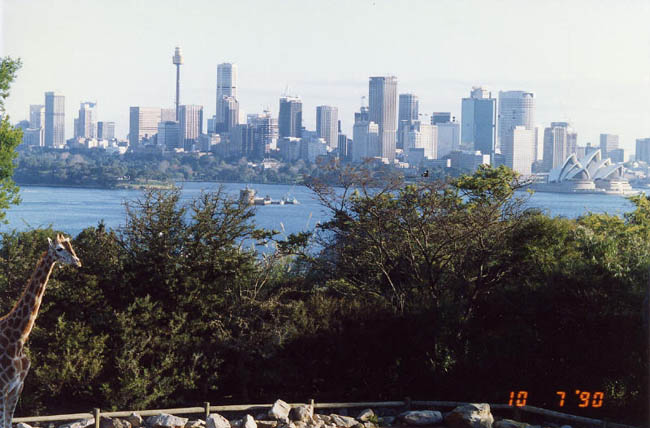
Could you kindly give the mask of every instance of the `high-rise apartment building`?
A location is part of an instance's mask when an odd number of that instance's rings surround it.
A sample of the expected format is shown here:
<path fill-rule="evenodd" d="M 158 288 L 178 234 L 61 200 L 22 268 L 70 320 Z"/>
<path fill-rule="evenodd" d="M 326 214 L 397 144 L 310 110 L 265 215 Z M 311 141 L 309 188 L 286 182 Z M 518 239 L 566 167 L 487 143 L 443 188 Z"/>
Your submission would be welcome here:
<path fill-rule="evenodd" d="M 224 97 L 232 97 L 236 100 L 238 96 L 237 91 L 237 65 L 233 63 L 222 63 L 217 66 L 217 83 L 216 106 L 216 129 L 219 133 L 220 124 L 225 123 L 227 120 L 225 116 L 225 111 L 227 106 L 227 102 L 224 102 Z M 239 116 L 237 116 L 237 120 L 235 124 L 239 124 Z"/>
<path fill-rule="evenodd" d="M 203 113 L 203 107 L 198 105 L 183 105 L 179 107 L 179 111 L 180 147 L 184 148 L 187 152 L 193 150 L 193 146 L 197 143 L 199 138 L 202 133 Z"/>
<path fill-rule="evenodd" d="M 23 130 L 23 144 L 28 145 L 26 146 L 43 147 L 44 145 L 44 127 L 33 128 L 31 127 Z"/>
<path fill-rule="evenodd" d="M 275 150 L 277 147 L 279 136 L 279 126 L 278 121 L 269 111 L 265 111 L 261 114 L 251 115 L 248 116 L 248 122 L 255 130 L 255 136 L 253 146 L 252 157 L 258 159 L 263 159 L 271 150 Z"/>
<path fill-rule="evenodd" d="M 65 98 L 63 95 L 52 92 L 45 92 L 45 147 L 63 148 L 65 144 Z"/>
<path fill-rule="evenodd" d="M 642 139 L 636 139 L 635 158 L 636 162 L 643 162 L 650 163 L 650 138 L 644 138 Z"/>
<path fill-rule="evenodd" d="M 533 130 L 535 126 L 535 109 L 534 94 L 529 92 L 521 91 L 500 91 L 498 103 L 498 136 L 497 147 L 501 147 L 501 142 L 505 140 L 506 136 L 517 126 L 524 126 L 526 129 Z"/>
<path fill-rule="evenodd" d="M 30 105 L 30 128 L 40 128 L 45 126 L 45 105 Z"/>
<path fill-rule="evenodd" d="M 473 87 L 469 98 L 462 98 L 461 133 L 461 143 L 483 154 L 492 154 L 495 149 L 496 113 L 496 101 L 487 90 L 481 87 Z"/>
<path fill-rule="evenodd" d="M 505 158 L 505 165 L 517 172 L 523 175 L 530 175 L 533 161 L 533 152 L 535 144 L 535 130 L 531 130 L 527 129 L 523 126 L 516 126 L 510 133 L 506 134 L 504 142 L 502 146 L 502 153 Z"/>
<path fill-rule="evenodd" d="M 397 140 L 396 147 L 400 149 L 405 149 L 404 145 L 412 126 L 414 122 L 419 120 L 419 101 L 417 95 L 406 93 L 408 94 L 399 94 L 398 113 L 398 119 Z"/>
<path fill-rule="evenodd" d="M 81 137 L 82 138 L 96 138 L 96 103 L 90 102 L 81 102 L 78 117 L 75 123 L 75 130 L 74 134 L 75 138 Z"/>
<path fill-rule="evenodd" d="M 316 111 L 316 130 L 318 137 L 322 138 L 326 141 L 327 145 L 330 149 L 336 149 L 338 146 L 339 123 L 338 116 L 338 110 L 336 107 L 328 106 L 317 106 Z"/>
<path fill-rule="evenodd" d="M 115 122 L 99 121 L 97 124 L 97 138 L 101 140 L 111 140 L 115 138 Z"/>
<path fill-rule="evenodd" d="M 397 114 L 397 78 L 394 76 L 377 76 L 369 78 L 369 117 L 370 121 L 376 123 L 378 127 L 378 131 L 380 152 L 379 156 L 387 159 L 391 163 L 394 161 L 396 148 Z"/>
<path fill-rule="evenodd" d="M 288 137 L 301 137 L 302 123 L 302 100 L 298 97 L 285 96 L 280 98 L 280 104 L 278 121 L 279 131 L 279 138 Z"/>
<path fill-rule="evenodd" d="M 577 148 L 577 133 L 571 127 L 569 123 L 565 122 L 552 122 L 550 127 L 545 128 L 544 135 L 544 143 L 543 162 L 542 167 L 545 172 L 562 165 L 569 155 L 576 152 Z"/>
<path fill-rule="evenodd" d="M 129 143 L 130 147 L 134 148 L 139 146 L 143 139 L 148 139 L 154 136 L 158 131 L 158 124 L 161 120 L 162 109 L 153 107 L 141 107 L 130 107 L 129 136 Z M 175 117 L 175 109 L 170 109 L 173 113 Z"/>
<path fill-rule="evenodd" d="M 609 157 L 609 152 L 619 148 L 619 136 L 614 134 L 600 134 L 600 144 L 601 154 L 603 158 Z"/>

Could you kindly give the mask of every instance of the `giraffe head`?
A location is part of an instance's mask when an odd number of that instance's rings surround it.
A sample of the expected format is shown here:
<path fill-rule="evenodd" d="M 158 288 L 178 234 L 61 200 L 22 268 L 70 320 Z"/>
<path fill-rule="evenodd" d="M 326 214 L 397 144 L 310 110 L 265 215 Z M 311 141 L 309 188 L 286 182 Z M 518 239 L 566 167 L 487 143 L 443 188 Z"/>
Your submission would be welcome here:
<path fill-rule="evenodd" d="M 81 267 L 81 263 L 70 243 L 70 239 L 58 234 L 55 241 L 53 241 L 48 237 L 49 246 L 48 253 L 57 261 L 63 263 L 61 264 L 73 265 L 77 267 Z"/>

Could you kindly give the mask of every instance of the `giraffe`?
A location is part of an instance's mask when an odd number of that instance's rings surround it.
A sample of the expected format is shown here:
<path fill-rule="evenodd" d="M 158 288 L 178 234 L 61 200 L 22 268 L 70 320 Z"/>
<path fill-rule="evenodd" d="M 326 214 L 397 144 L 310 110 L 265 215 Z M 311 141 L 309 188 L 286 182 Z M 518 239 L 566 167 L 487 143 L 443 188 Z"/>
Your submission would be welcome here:
<path fill-rule="evenodd" d="M 0 319 L 0 428 L 11 428 L 14 411 L 19 398 L 30 366 L 30 362 L 24 351 L 24 346 L 34 325 L 48 280 L 56 262 L 69 265 L 81 266 L 81 262 L 74 252 L 69 239 L 57 234 L 55 242 L 48 238 L 48 250 L 43 254 L 21 296 L 9 313 Z"/>

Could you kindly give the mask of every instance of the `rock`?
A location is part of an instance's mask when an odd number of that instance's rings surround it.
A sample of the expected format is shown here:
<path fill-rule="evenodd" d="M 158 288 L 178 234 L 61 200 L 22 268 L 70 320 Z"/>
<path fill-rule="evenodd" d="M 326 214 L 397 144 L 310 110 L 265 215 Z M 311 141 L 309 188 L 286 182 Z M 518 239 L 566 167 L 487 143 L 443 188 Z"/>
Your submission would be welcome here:
<path fill-rule="evenodd" d="M 437 411 L 425 410 L 420 410 L 416 411 L 408 411 L 401 414 L 400 417 L 403 422 L 408 425 L 417 426 L 421 426 L 434 425 L 440 423 L 443 419 L 441 412 Z"/>
<path fill-rule="evenodd" d="M 86 419 L 73 422 L 59 426 L 59 428 L 84 428 L 95 425 L 95 421 L 94 418 L 88 418 L 90 419 Z"/>
<path fill-rule="evenodd" d="M 307 428 L 307 423 L 306 423 L 302 421 L 295 421 L 293 423 L 295 427 L 296 428 Z"/>
<path fill-rule="evenodd" d="M 143 418 L 138 414 L 134 412 L 133 411 L 126 419 L 131 425 L 134 428 L 138 428 L 142 426 L 143 424 Z"/>
<path fill-rule="evenodd" d="M 146 424 L 151 427 L 156 428 L 156 427 L 171 428 L 178 428 L 176 427 L 184 428 L 186 423 L 188 422 L 188 418 L 183 418 L 168 414 L 163 413 L 163 414 L 152 416 L 146 419 Z"/>
<path fill-rule="evenodd" d="M 363 409 L 359 414 L 356 419 L 362 422 L 365 422 L 375 418 L 376 416 L 373 410 L 371 409 Z"/>
<path fill-rule="evenodd" d="M 185 428 L 200 428 L 205 427 L 205 421 L 199 419 L 197 420 L 191 420 L 186 423 Z"/>
<path fill-rule="evenodd" d="M 313 420 L 318 422 L 322 422 L 324 424 L 331 424 L 331 417 L 327 415 L 319 414 L 314 414 L 313 416 Z"/>
<path fill-rule="evenodd" d="M 333 424 L 337 426 L 338 427 L 351 428 L 358 424 L 358 421 L 354 418 L 347 416 L 340 415 L 334 414 L 330 414 L 331 422 Z"/>
<path fill-rule="evenodd" d="M 214 413 L 209 415 L 206 421 L 206 428 L 231 428 L 230 422 L 224 417 L 217 413 Z"/>
<path fill-rule="evenodd" d="M 370 421 L 366 421 L 361 424 L 364 428 L 378 428 L 377 424 L 374 424 L 376 423 Z"/>
<path fill-rule="evenodd" d="M 258 417 L 256 421 L 257 427 L 258 428 L 276 428 L 278 424 L 278 422 L 277 421 L 273 421 L 259 420 L 259 418 Z"/>
<path fill-rule="evenodd" d="M 131 423 L 127 420 L 120 419 L 100 416 L 100 428 L 131 428 Z"/>
<path fill-rule="evenodd" d="M 33 428 L 29 425 L 24 423 L 17 423 L 19 424 L 15 424 L 15 428 Z"/>
<path fill-rule="evenodd" d="M 242 420 L 241 428 L 257 428 L 257 424 L 252 416 L 247 414 Z"/>
<path fill-rule="evenodd" d="M 243 420 L 241 419 L 232 419 L 234 420 L 229 420 L 229 421 L 231 428 L 240 428 L 242 425 L 243 424 Z"/>
<path fill-rule="evenodd" d="M 457 407 L 445 416 L 445 423 L 450 428 L 492 428 L 494 419 L 490 411 L 489 403 L 473 403 Z"/>
<path fill-rule="evenodd" d="M 279 399 L 275 401 L 275 402 L 270 410 L 269 409 L 268 415 L 271 419 L 280 421 L 285 422 L 289 422 L 289 415 L 291 408 L 289 404 Z"/>
<path fill-rule="evenodd" d="M 314 414 L 314 408 L 310 405 L 300 405 L 291 409 L 290 416 L 291 420 L 296 421 L 307 422 L 311 422 Z"/>
<path fill-rule="evenodd" d="M 387 416 L 379 418 L 379 422 L 378 420 L 380 426 L 389 426 L 393 425 L 396 419 L 396 417 L 392 416 Z"/>

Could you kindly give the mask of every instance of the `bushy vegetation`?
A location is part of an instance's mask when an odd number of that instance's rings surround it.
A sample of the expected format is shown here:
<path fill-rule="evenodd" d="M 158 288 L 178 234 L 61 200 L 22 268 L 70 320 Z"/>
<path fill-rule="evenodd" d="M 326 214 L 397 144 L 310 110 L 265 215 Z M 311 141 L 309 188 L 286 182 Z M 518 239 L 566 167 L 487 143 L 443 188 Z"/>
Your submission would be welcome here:
<path fill-rule="evenodd" d="M 243 242 L 274 242 L 278 236 L 253 225 L 251 209 L 218 193 L 205 194 L 186 207 L 179 203 L 179 191 L 147 191 L 141 199 L 127 204 L 127 223 L 119 230 L 107 230 L 102 224 L 86 229 L 72 241 L 84 267 L 56 269 L 29 344 L 32 366 L 17 413 L 85 411 L 90 408 L 150 408 L 198 403 L 265 402 L 280 397 L 289 400 L 376 400 L 404 398 L 507 402 L 508 391 L 526 389 L 532 395 L 564 388 L 606 391 L 606 406 L 599 415 L 632 422 L 641 422 L 647 400 L 648 355 L 645 339 L 648 333 L 647 287 L 650 258 L 650 199 L 635 197 L 636 210 L 622 218 L 605 215 L 587 215 L 576 220 L 549 217 L 537 211 L 525 210 L 515 195 L 516 175 L 506 168 L 482 168 L 475 174 L 444 182 L 424 181 L 409 185 L 382 177 L 381 183 L 365 170 L 331 168 L 325 176 L 337 175 L 342 187 L 334 189 L 314 179 L 310 185 L 331 213 L 331 221 L 321 225 L 313 235 L 300 234 L 279 242 L 277 252 L 260 254 Z M 0 309 L 8 311 L 54 230 L 3 233 L 0 249 Z"/>

